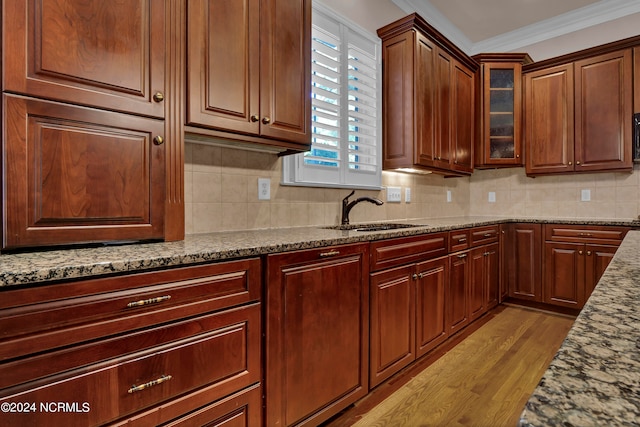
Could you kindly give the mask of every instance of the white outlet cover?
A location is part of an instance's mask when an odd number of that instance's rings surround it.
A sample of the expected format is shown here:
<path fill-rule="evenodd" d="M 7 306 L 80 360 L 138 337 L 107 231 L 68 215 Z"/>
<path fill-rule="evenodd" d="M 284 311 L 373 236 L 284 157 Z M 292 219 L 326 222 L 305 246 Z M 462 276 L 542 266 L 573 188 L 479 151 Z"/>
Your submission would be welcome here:
<path fill-rule="evenodd" d="M 447 190 L 446 196 L 447 202 L 451 202 L 452 200 L 452 195 L 451 190 Z"/>
<path fill-rule="evenodd" d="M 582 189 L 581 192 L 581 201 L 589 201 L 591 200 L 591 196 L 590 189 Z"/>
<path fill-rule="evenodd" d="M 497 202 L 496 201 L 496 193 L 492 191 L 488 193 L 488 202 L 493 203 Z"/>
<path fill-rule="evenodd" d="M 258 178 L 258 200 L 270 200 L 270 179 L 268 178 Z"/>
<path fill-rule="evenodd" d="M 387 202 L 400 203 L 401 201 L 401 188 L 399 187 L 387 187 Z"/>
<path fill-rule="evenodd" d="M 411 201 L 411 189 L 410 187 L 406 187 L 405 190 L 405 203 L 410 203 Z"/>

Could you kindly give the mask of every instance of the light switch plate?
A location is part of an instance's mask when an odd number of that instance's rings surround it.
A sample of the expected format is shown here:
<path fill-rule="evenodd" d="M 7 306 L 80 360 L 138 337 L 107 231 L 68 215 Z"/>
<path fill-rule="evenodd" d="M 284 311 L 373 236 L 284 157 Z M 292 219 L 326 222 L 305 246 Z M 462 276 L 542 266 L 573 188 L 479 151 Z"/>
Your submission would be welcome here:
<path fill-rule="evenodd" d="M 446 196 L 447 202 L 451 202 L 452 200 L 452 195 L 451 190 L 447 190 Z"/>
<path fill-rule="evenodd" d="M 581 201 L 589 201 L 591 200 L 591 196 L 590 189 L 582 189 L 581 192 Z"/>
<path fill-rule="evenodd" d="M 405 190 L 405 203 L 410 203 L 411 201 L 411 189 L 410 187 L 406 187 Z"/>
<path fill-rule="evenodd" d="M 387 187 L 387 202 L 401 203 L 401 188 L 399 187 Z"/>

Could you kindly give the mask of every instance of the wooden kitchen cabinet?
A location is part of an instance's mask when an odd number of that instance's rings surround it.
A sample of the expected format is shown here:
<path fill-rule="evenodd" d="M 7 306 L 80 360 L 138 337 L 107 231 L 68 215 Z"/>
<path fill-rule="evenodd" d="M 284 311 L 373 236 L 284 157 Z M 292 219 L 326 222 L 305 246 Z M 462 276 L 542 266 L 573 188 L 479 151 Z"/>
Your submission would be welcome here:
<path fill-rule="evenodd" d="M 370 386 L 375 387 L 397 372 L 434 348 L 447 338 L 445 326 L 445 295 L 448 278 L 448 260 L 446 256 L 447 250 L 447 233 L 437 233 L 426 235 L 375 242 L 371 244 L 370 307 Z"/>
<path fill-rule="evenodd" d="M 271 255 L 267 257 L 266 309 L 265 425 L 289 426 L 303 423 L 317 425 L 368 393 L 369 299 L 368 273 L 369 269 L 369 244 L 363 243 Z"/>
<path fill-rule="evenodd" d="M 217 131 L 213 136 L 225 136 L 236 139 L 248 136 L 258 138 L 250 141 L 301 151 L 309 150 L 310 145 L 311 100 L 310 96 L 311 38 L 311 0 L 241 0 L 235 1 L 195 0 L 188 2 L 188 41 L 187 45 L 188 81 L 187 124 L 202 129 L 187 129 L 197 133 L 205 129 Z"/>
<path fill-rule="evenodd" d="M 477 168 L 503 166 L 522 166 L 524 160 L 522 142 L 522 65 L 531 63 L 532 59 L 525 53 L 501 53 L 497 54 L 480 54 L 473 57 L 480 65 L 480 82 L 478 86 L 478 112 L 477 116 L 480 136 L 476 141 L 474 166 Z"/>
<path fill-rule="evenodd" d="M 258 258 L 149 272 L 42 285 L 38 287 L 3 290 L 0 310 L 3 338 L 0 348 L 0 402 L 36 402 L 38 410 L 32 413 L 5 413 L 0 419 L 0 426 L 25 425 L 72 425 L 95 426 L 109 424 L 135 426 L 160 425 L 175 419 L 223 420 L 226 413 L 261 424 L 261 264 Z M 40 402 L 68 402 L 77 406 L 77 410 L 47 412 L 40 409 Z"/>
<path fill-rule="evenodd" d="M 38 246 L 48 246 L 109 241 L 158 240 L 164 237 L 165 149 L 161 143 L 164 133 L 164 123 L 159 120 L 17 96 L 3 95 L 4 122 L 2 147 L 4 160 L 2 173 L 4 185 L 2 249 Z"/>
<path fill-rule="evenodd" d="M 42 2 L 34 0 L 4 2 L 3 10 L 3 91 L 76 104 L 161 118 L 165 117 L 164 95 L 165 85 L 165 0 L 110 2 L 90 2 L 78 0 L 61 0 Z"/>
<path fill-rule="evenodd" d="M 447 333 L 451 335 L 459 331 L 468 325 L 470 321 L 469 314 L 469 293 L 470 273 L 469 250 L 454 254 L 449 256 L 449 282 L 445 299 L 446 300 L 447 326 Z"/>
<path fill-rule="evenodd" d="M 493 244 L 481 246 L 473 249 L 469 252 L 470 271 L 469 294 L 469 316 L 471 322 L 499 304 L 499 294 L 499 243 L 493 243 Z"/>
<path fill-rule="evenodd" d="M 545 225 L 544 288 L 544 303 L 578 309 L 582 308 L 611 260 L 628 229 L 621 227 L 598 227 L 588 226 L 554 225 Z"/>
<path fill-rule="evenodd" d="M 519 223 L 509 223 L 502 226 L 503 235 L 502 258 L 502 270 L 503 274 L 502 293 L 504 297 L 540 302 L 542 301 L 542 247 L 543 241 L 541 224 Z"/>
<path fill-rule="evenodd" d="M 632 100 L 632 49 L 628 48 L 602 53 L 603 48 L 593 49 L 524 67 L 526 124 L 526 172 L 530 175 L 573 172 L 632 171 L 632 135 L 630 123 L 633 111 Z"/>
<path fill-rule="evenodd" d="M 448 175 L 471 174 L 473 166 L 473 146 L 475 130 L 474 113 L 475 75 L 478 65 L 439 33 L 418 15 L 413 14 L 377 30 L 382 40 L 383 72 L 383 168 L 389 170 L 404 168 L 429 170 Z"/>

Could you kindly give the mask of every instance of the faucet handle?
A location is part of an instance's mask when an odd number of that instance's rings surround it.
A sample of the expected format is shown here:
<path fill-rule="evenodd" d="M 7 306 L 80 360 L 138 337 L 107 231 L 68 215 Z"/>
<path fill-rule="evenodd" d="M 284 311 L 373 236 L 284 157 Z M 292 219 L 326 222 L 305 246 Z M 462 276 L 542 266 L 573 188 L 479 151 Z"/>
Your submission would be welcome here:
<path fill-rule="evenodd" d="M 350 197 L 355 194 L 355 190 L 352 190 L 351 193 L 348 194 L 343 200 L 344 203 L 347 203 L 349 198 Z"/>

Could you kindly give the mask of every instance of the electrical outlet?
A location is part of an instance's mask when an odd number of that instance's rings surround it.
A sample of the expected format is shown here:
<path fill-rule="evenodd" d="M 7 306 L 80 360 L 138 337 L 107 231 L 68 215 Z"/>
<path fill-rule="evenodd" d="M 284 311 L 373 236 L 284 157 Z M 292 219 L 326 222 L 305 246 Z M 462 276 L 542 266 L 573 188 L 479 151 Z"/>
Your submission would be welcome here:
<path fill-rule="evenodd" d="M 493 203 L 497 202 L 496 201 L 496 193 L 492 191 L 488 193 L 488 202 Z"/>
<path fill-rule="evenodd" d="M 405 203 L 410 203 L 411 201 L 411 189 L 410 187 L 406 187 L 405 190 Z"/>
<path fill-rule="evenodd" d="M 387 202 L 391 202 L 400 203 L 401 201 L 401 188 L 399 187 L 387 187 Z"/>
<path fill-rule="evenodd" d="M 581 201 L 589 201 L 591 200 L 591 196 L 590 189 L 582 189 L 581 192 Z"/>
<path fill-rule="evenodd" d="M 261 200 L 270 200 L 270 179 L 268 178 L 258 178 L 258 199 Z"/>
<path fill-rule="evenodd" d="M 447 202 L 452 202 L 452 194 L 451 190 L 447 190 L 446 197 Z"/>

